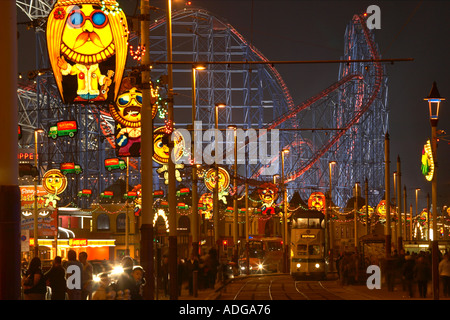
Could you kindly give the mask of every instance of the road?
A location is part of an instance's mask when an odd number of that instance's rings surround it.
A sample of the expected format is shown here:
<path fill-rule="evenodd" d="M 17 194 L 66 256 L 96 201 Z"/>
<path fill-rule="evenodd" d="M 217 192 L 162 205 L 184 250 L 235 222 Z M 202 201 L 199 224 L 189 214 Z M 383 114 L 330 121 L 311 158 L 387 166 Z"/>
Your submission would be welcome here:
<path fill-rule="evenodd" d="M 296 281 L 289 275 L 281 274 L 275 275 L 266 275 L 237 278 L 226 286 L 218 297 L 218 300 L 341 300 L 348 299 L 348 297 L 342 296 L 340 292 L 344 293 L 336 283 L 336 281 Z"/>

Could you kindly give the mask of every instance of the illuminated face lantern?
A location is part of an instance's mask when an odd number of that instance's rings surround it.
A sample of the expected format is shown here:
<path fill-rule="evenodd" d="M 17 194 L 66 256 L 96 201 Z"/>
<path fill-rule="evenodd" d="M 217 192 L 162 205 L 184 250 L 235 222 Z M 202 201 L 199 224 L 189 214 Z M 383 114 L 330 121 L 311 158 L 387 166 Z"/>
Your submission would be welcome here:
<path fill-rule="evenodd" d="M 230 177 L 228 173 L 224 168 L 220 167 L 218 167 L 218 173 L 219 177 L 218 181 L 218 192 L 220 193 L 226 190 L 228 187 L 230 183 Z M 210 169 L 206 172 L 205 177 L 205 184 L 207 188 L 211 191 L 214 191 L 215 186 L 216 182 L 216 170 L 214 169 Z"/>
<path fill-rule="evenodd" d="M 319 211 L 323 211 L 325 207 L 325 196 L 323 193 L 319 192 L 315 192 L 311 194 L 308 200 L 308 206 L 310 209 L 314 209 Z"/>
<path fill-rule="evenodd" d="M 110 101 L 116 100 L 126 61 L 128 50 L 127 46 L 128 32 L 126 17 L 115 0 L 58 0 L 49 15 L 47 23 L 47 44 L 50 61 L 58 88 L 64 103 L 87 103 Z"/>
<path fill-rule="evenodd" d="M 54 194 L 54 195 L 62 193 L 66 188 L 67 186 L 67 179 L 63 173 L 60 170 L 56 169 L 51 169 L 44 174 L 42 181 L 44 189 L 50 194 Z"/>
<path fill-rule="evenodd" d="M 167 164 L 169 160 L 169 147 L 168 142 L 169 144 L 170 135 L 165 132 L 165 127 L 160 127 L 154 130 L 153 141 L 153 160 L 160 164 Z M 174 147 L 175 161 L 180 160 L 183 155 L 185 142 L 182 135 L 176 131 L 174 131 L 175 136 L 174 143 Z"/>
<path fill-rule="evenodd" d="M 270 183 L 264 183 L 258 190 L 258 192 L 259 196 L 263 203 L 261 210 L 263 215 L 270 214 L 275 214 L 275 209 L 273 208 L 273 204 L 277 197 L 278 189 L 274 184 Z"/>

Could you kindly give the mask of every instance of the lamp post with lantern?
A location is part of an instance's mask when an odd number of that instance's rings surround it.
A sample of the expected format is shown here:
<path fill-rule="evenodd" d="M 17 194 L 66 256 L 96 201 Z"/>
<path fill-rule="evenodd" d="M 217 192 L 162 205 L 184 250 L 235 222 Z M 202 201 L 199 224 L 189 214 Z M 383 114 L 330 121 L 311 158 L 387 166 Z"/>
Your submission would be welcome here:
<path fill-rule="evenodd" d="M 437 165 L 436 153 L 437 141 L 436 132 L 439 116 L 440 103 L 446 99 L 441 97 L 437 88 L 436 82 L 433 82 L 431 90 L 428 96 L 424 100 L 428 101 L 429 109 L 429 116 L 431 127 L 431 151 L 434 163 L 435 163 L 434 173 L 431 181 L 432 185 L 432 209 L 433 225 L 432 258 L 432 271 L 433 293 L 434 300 L 439 300 L 439 292 L 438 251 L 437 213 L 437 171 L 436 173 Z"/>
<path fill-rule="evenodd" d="M 284 170 L 285 158 L 285 154 L 289 153 L 289 149 L 284 148 L 281 152 L 282 165 L 281 172 L 282 176 L 281 180 L 281 184 L 283 193 L 283 206 L 284 210 L 283 229 L 283 266 L 284 272 L 288 272 L 288 248 L 287 215 L 287 209 L 288 205 L 287 200 L 287 194 L 286 190 Z"/>

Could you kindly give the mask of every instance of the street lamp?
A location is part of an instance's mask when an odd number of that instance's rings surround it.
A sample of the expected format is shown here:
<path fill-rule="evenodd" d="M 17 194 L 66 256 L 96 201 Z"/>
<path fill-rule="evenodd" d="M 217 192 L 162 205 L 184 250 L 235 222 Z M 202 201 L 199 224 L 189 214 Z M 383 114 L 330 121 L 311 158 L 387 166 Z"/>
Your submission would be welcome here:
<path fill-rule="evenodd" d="M 428 101 L 429 109 L 429 117 L 432 130 L 431 139 L 432 140 L 431 145 L 432 156 L 435 164 L 435 170 L 431 181 L 432 183 L 432 204 L 433 226 L 432 256 L 432 264 L 433 294 L 435 300 L 439 300 L 439 293 L 438 286 L 439 282 L 438 275 L 438 243 L 437 220 L 437 181 L 436 176 L 437 164 L 436 153 L 437 143 L 436 130 L 439 118 L 439 110 L 441 101 L 446 99 L 441 97 L 437 88 L 436 82 L 433 82 L 431 90 L 428 96 L 423 99 Z"/>
<path fill-rule="evenodd" d="M 281 150 L 282 166 L 282 176 L 281 181 L 283 193 L 284 214 L 283 225 L 283 236 L 284 234 L 283 241 L 284 246 L 283 255 L 283 260 L 284 272 L 288 273 L 288 243 L 287 222 L 287 195 L 285 183 L 284 170 L 285 154 L 289 153 L 289 149 L 285 148 Z"/>
<path fill-rule="evenodd" d="M 219 236 L 219 220 L 218 199 L 219 177 L 217 160 L 219 159 L 218 152 L 218 137 L 219 133 L 218 124 L 218 109 L 227 106 L 223 103 L 216 103 L 215 106 L 215 159 L 214 163 L 215 171 L 215 182 L 213 196 L 213 212 L 214 234 L 214 238 L 216 246 L 220 251 Z"/>
<path fill-rule="evenodd" d="M 233 207 L 234 219 L 233 228 L 234 232 L 233 236 L 234 244 L 234 258 L 237 263 L 239 255 L 238 248 L 238 216 L 237 193 L 237 127 L 234 125 L 229 125 L 228 128 L 229 129 L 233 130 L 234 140 L 234 173 L 233 177 L 234 183 L 233 181 L 235 192 L 233 198 Z"/>
<path fill-rule="evenodd" d="M 358 200 L 358 192 L 359 182 L 356 182 L 355 185 L 355 195 L 354 208 L 355 212 L 354 217 L 354 235 L 355 249 L 355 253 L 358 253 L 358 228 L 357 224 L 358 208 L 359 207 Z"/>
<path fill-rule="evenodd" d="M 34 132 L 35 151 L 34 158 L 34 164 L 36 168 L 38 173 L 36 177 L 34 179 L 34 256 L 37 257 L 39 256 L 38 233 L 38 207 L 37 201 L 38 197 L 37 186 L 37 181 L 39 177 L 38 160 L 38 135 L 39 133 L 43 133 L 45 131 L 42 129 L 35 129 Z"/>
<path fill-rule="evenodd" d="M 332 220 L 330 220 L 332 212 L 332 205 L 331 207 L 332 199 L 332 167 L 338 163 L 335 161 L 329 161 L 329 198 L 328 213 L 325 218 L 326 218 L 326 222 L 325 226 L 326 230 L 326 234 L 329 239 L 328 243 L 328 247 L 329 249 L 325 252 L 330 251 L 330 271 L 332 272 L 334 271 L 334 267 L 333 262 L 334 261 L 333 254 L 333 245 L 334 239 L 333 232 L 334 228 Z M 328 222 L 330 222 L 330 229 L 328 226 Z"/>
<path fill-rule="evenodd" d="M 191 225 L 192 235 L 192 252 L 197 258 L 199 253 L 199 228 L 198 205 L 198 194 L 197 185 L 198 181 L 197 174 L 197 165 L 195 159 L 195 139 L 192 139 L 192 192 L 192 221 Z M 194 64 L 192 67 L 192 73 L 191 71 L 192 79 L 192 128 L 195 136 L 196 105 L 197 104 L 196 97 L 196 84 L 197 72 L 195 71 L 205 70 L 206 66 L 202 64 Z"/>
<path fill-rule="evenodd" d="M 415 216 L 417 220 L 418 212 L 418 194 L 421 189 L 420 188 L 416 188 L 415 191 Z M 412 216 L 411 218 L 411 229 L 412 227 Z"/>

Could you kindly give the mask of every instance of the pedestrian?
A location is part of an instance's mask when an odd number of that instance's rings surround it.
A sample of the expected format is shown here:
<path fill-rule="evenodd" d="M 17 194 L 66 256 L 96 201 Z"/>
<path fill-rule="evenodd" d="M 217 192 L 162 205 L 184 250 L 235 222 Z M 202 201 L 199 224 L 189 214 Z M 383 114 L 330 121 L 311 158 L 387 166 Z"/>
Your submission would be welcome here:
<path fill-rule="evenodd" d="M 132 257 L 126 256 L 122 259 L 121 263 L 123 270 L 122 274 L 118 278 L 116 287 L 117 295 L 116 299 L 123 300 L 128 300 L 131 291 L 135 285 L 135 282 L 131 274 L 133 269 L 133 262 Z"/>
<path fill-rule="evenodd" d="M 426 298 L 427 292 L 428 281 L 431 279 L 431 268 L 429 264 L 422 255 L 417 260 L 414 270 L 414 276 L 418 286 L 419 294 L 421 298 Z"/>
<path fill-rule="evenodd" d="M 188 278 L 188 285 L 189 295 L 193 295 L 194 293 L 194 286 L 193 288 L 194 280 L 194 273 L 195 271 L 198 278 L 199 262 L 197 258 L 193 252 L 190 257 L 191 258 L 186 261 L 186 270 Z"/>
<path fill-rule="evenodd" d="M 167 296 L 169 292 L 168 287 L 169 289 L 168 279 L 169 271 L 169 267 L 168 258 L 165 254 L 163 257 L 163 258 L 161 270 L 161 276 L 160 274 L 161 279 L 161 283 L 163 288 L 164 296 Z"/>
<path fill-rule="evenodd" d="M 439 264 L 439 275 L 441 279 L 443 286 L 443 292 L 445 297 L 449 297 L 450 293 L 450 267 L 449 254 L 447 251 L 443 257 L 442 261 Z"/>
<path fill-rule="evenodd" d="M 134 286 L 131 287 L 130 292 L 130 299 L 133 300 L 143 300 L 143 287 L 145 284 L 144 271 L 142 267 L 138 266 L 134 267 L 131 273 L 131 275 L 135 282 L 134 281 Z"/>
<path fill-rule="evenodd" d="M 25 274 L 25 275 L 22 279 L 22 284 L 24 296 L 24 300 L 45 300 L 46 288 L 45 278 L 41 268 L 41 261 L 39 257 L 34 257 L 30 262 L 28 269 Z"/>
<path fill-rule="evenodd" d="M 98 287 L 93 293 L 92 298 L 92 300 L 115 300 L 116 294 L 114 290 L 110 285 L 110 278 L 108 273 L 107 272 L 103 272 L 99 277 L 100 279 Z"/>
<path fill-rule="evenodd" d="M 82 291 L 82 300 L 91 300 L 92 298 L 92 291 L 93 271 L 93 267 L 87 260 L 88 256 L 86 252 L 80 252 L 79 255 L 79 261 L 82 263 L 83 267 L 82 272 L 83 276 Z"/>
<path fill-rule="evenodd" d="M 388 291 L 392 292 L 394 291 L 395 283 L 395 279 L 396 269 L 395 271 L 396 264 L 396 260 L 394 257 L 390 257 L 386 259 L 386 265 L 385 269 L 387 285 L 388 287 Z"/>
<path fill-rule="evenodd" d="M 66 276 L 66 270 L 62 266 L 62 260 L 60 256 L 56 256 L 54 260 L 51 268 L 45 275 L 46 283 L 51 289 L 51 300 L 66 300 L 66 288 L 67 290 L 65 274 Z"/>
<path fill-rule="evenodd" d="M 408 254 L 406 255 L 405 256 L 405 261 L 403 265 L 402 272 L 402 277 L 405 288 L 408 292 L 410 298 L 413 298 L 414 294 L 413 286 L 414 280 L 414 270 L 415 262 L 412 256 Z"/>
<path fill-rule="evenodd" d="M 207 270 L 207 288 L 212 288 L 213 290 L 216 282 L 219 264 L 219 260 L 217 255 L 217 251 L 215 248 L 211 248 L 208 252 L 208 254 L 205 260 L 205 262 Z"/>
<path fill-rule="evenodd" d="M 82 298 L 83 269 L 83 265 L 77 259 L 77 253 L 73 250 L 69 250 L 67 255 L 68 259 L 66 266 L 66 272 L 67 288 L 68 300 L 81 300 Z"/>

